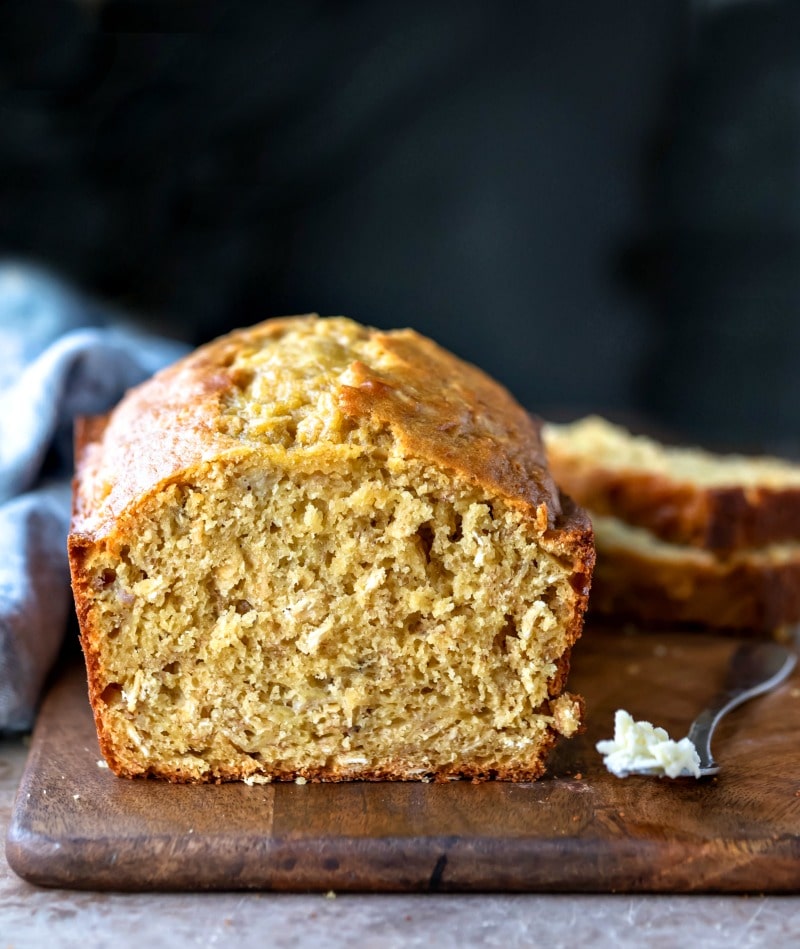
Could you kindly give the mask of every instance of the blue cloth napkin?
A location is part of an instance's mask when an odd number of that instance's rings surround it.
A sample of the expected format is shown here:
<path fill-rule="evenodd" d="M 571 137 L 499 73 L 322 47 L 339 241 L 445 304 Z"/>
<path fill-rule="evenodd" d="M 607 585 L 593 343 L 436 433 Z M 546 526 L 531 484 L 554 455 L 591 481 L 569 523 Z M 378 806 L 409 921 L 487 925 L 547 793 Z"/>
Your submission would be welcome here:
<path fill-rule="evenodd" d="M 142 332 L 131 322 L 85 298 L 44 273 L 20 264 L 0 264 L 0 731 L 17 731 L 31 728 L 41 687 L 58 653 L 72 605 L 65 547 L 70 515 L 70 481 L 72 473 L 72 426 L 75 416 L 105 413 L 130 388 L 185 353 L 184 345 Z"/>

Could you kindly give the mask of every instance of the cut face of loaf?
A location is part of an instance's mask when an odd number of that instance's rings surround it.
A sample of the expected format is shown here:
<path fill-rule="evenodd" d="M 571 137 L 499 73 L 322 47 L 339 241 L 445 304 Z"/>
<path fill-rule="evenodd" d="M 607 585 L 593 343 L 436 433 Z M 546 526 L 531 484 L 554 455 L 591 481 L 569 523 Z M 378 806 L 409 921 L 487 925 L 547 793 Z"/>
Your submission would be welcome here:
<path fill-rule="evenodd" d="M 800 466 L 777 459 L 713 454 L 699 449 L 670 447 L 631 433 L 593 415 L 568 425 L 545 425 L 543 431 L 551 471 L 560 487 L 593 513 L 615 517 L 635 526 L 643 527 L 664 541 L 724 552 L 800 539 Z"/>
<path fill-rule="evenodd" d="M 118 775 L 148 774 L 179 781 L 304 779 L 535 778 L 557 734 L 571 735 L 580 725 L 580 701 L 563 691 L 571 646 L 580 633 L 593 560 L 590 526 L 581 511 L 560 502 L 543 464 L 536 428 L 503 389 L 411 331 L 384 335 L 347 321 L 305 318 L 272 322 L 218 341 L 129 395 L 108 421 L 87 425 L 80 457 L 70 555 L 92 704 L 103 754 Z"/>

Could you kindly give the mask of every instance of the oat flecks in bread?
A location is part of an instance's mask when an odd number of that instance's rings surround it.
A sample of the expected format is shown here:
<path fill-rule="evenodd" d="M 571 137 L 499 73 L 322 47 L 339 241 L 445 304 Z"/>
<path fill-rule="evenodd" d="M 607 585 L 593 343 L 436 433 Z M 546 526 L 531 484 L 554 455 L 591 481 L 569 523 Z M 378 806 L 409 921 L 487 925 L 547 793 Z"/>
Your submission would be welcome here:
<path fill-rule="evenodd" d="M 558 732 L 569 735 L 580 726 L 580 700 L 564 691 L 571 647 L 580 633 L 594 559 L 589 519 L 570 502 L 562 502 L 547 471 L 537 427 L 502 387 L 411 330 L 381 333 L 346 320 L 308 317 L 271 321 L 213 342 L 129 394 L 108 419 L 82 427 L 69 554 L 93 708 L 103 754 L 118 775 L 149 774 L 180 781 L 293 779 L 536 778 Z"/>
<path fill-rule="evenodd" d="M 745 548 L 753 548 L 800 538 L 800 466 L 780 459 L 714 454 L 700 449 L 665 446 L 649 438 L 634 435 L 602 418 L 591 416 L 567 425 L 545 425 L 544 433 L 551 470 L 561 488 L 594 513 L 611 516 L 646 529 L 662 540 L 723 552 Z"/>
<path fill-rule="evenodd" d="M 592 588 L 591 609 L 598 613 L 626 616 L 647 622 L 700 624 L 712 627 L 769 632 L 800 621 L 800 542 L 773 545 L 763 548 L 738 551 L 722 558 L 709 551 L 666 543 L 643 529 L 630 526 L 614 518 L 594 515 L 593 520 L 598 557 Z"/>

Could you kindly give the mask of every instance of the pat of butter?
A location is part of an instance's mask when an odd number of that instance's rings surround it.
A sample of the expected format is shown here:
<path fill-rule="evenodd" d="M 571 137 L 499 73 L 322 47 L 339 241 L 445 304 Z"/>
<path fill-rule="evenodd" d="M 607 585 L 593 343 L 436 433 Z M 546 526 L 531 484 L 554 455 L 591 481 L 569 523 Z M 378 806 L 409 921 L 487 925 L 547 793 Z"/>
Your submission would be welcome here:
<path fill-rule="evenodd" d="M 674 778 L 684 774 L 700 778 L 700 759 L 695 747 L 688 737 L 676 742 L 670 739 L 666 730 L 644 721 L 636 722 L 629 713 L 619 709 L 614 715 L 614 739 L 597 742 L 596 748 L 604 757 L 604 763 L 609 771 L 619 777 L 625 777 L 629 774 L 642 772 Z"/>

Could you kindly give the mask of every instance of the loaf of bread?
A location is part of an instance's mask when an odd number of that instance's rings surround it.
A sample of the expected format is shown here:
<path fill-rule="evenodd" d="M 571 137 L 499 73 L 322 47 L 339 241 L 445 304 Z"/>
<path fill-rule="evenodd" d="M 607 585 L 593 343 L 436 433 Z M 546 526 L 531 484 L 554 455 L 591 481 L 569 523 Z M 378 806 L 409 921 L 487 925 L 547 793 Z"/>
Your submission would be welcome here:
<path fill-rule="evenodd" d="M 559 734 L 569 736 L 580 727 L 581 701 L 565 691 L 571 646 L 580 635 L 594 558 L 591 527 L 583 511 L 560 497 L 548 472 L 537 426 L 501 386 L 413 331 L 379 332 L 341 318 L 323 320 L 312 316 L 270 321 L 212 342 L 131 392 L 107 418 L 86 421 L 80 431 L 69 556 L 90 694 L 102 752 L 113 771 L 122 776 L 151 775 L 175 781 L 501 778 L 531 780 L 543 772 L 546 753 Z"/>
<path fill-rule="evenodd" d="M 648 623 L 701 625 L 719 628 L 773 632 L 800 621 L 800 543 L 775 544 L 763 548 L 740 550 L 721 558 L 710 551 L 664 542 L 642 528 L 633 527 L 615 518 L 592 516 L 598 555 L 592 588 L 591 607 L 597 613 L 625 616 Z"/>
<path fill-rule="evenodd" d="M 544 432 L 550 468 L 559 486 L 593 513 L 615 517 L 632 525 L 642 527 L 664 541 L 723 552 L 738 549 L 751 548 L 800 539 L 800 466 L 779 459 L 713 454 L 700 449 L 665 446 L 649 438 L 635 435 L 601 418 L 594 415 L 566 425 L 548 424 Z"/>
<path fill-rule="evenodd" d="M 550 468 L 559 486 L 587 508 L 595 528 L 597 559 L 591 604 L 593 612 L 626 616 L 649 623 L 682 623 L 766 632 L 800 622 L 800 466 L 774 458 L 716 455 L 697 448 L 669 447 L 593 416 L 568 425 L 546 425 L 543 432 Z"/>

